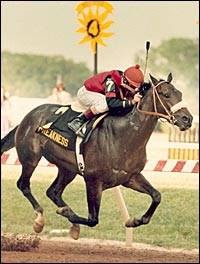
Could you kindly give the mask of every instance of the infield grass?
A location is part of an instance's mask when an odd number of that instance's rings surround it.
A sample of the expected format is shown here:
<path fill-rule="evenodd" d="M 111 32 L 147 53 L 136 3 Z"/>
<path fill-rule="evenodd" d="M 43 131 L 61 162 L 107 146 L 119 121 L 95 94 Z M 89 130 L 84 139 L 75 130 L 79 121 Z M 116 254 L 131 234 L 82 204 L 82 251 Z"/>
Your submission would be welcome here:
<path fill-rule="evenodd" d="M 198 248 L 199 221 L 198 194 L 198 190 L 176 189 L 159 189 L 162 195 L 162 200 L 151 221 L 148 225 L 144 225 L 137 228 L 133 229 L 133 241 L 137 243 L 142 243 L 160 246 L 167 248 L 178 248 L 191 249 Z M 2 231 L 7 232 L 28 234 L 33 233 L 32 225 L 35 218 L 35 215 L 29 202 L 16 187 L 16 180 L 10 179 L 3 179 L 1 187 L 2 205 L 1 214 L 2 212 Z M 80 237 L 85 238 L 105 239 L 114 240 L 125 241 L 125 229 L 121 214 L 114 196 L 112 189 L 103 192 L 100 214 L 99 224 L 95 227 L 91 228 L 85 226 L 81 226 L 81 230 Z M 52 229 L 69 229 L 71 225 L 67 219 L 55 213 L 57 208 L 47 197 L 45 193 L 50 185 L 50 181 L 39 182 L 35 181 L 32 184 L 32 192 L 44 209 L 44 214 L 46 223 L 41 235 L 48 235 Z M 87 206 L 85 188 L 84 184 L 80 182 L 72 182 L 64 192 L 63 198 L 77 214 L 87 217 Z M 135 192 L 121 187 L 122 192 L 129 212 L 130 216 L 140 217 L 147 209 L 151 202 L 151 198 L 147 195 Z"/>

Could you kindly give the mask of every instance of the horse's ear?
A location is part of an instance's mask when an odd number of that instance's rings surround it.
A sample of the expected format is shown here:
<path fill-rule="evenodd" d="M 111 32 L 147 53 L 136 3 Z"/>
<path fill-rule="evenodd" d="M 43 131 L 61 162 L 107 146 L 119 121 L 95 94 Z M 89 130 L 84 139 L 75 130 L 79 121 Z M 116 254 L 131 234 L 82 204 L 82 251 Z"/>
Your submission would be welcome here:
<path fill-rule="evenodd" d="M 151 80 L 153 84 L 153 85 L 157 85 L 158 81 L 157 79 L 150 74 L 149 75 Z"/>
<path fill-rule="evenodd" d="M 172 78 L 172 73 L 169 73 L 168 77 L 167 78 L 167 82 L 171 83 L 170 82 L 172 81 L 173 77 Z"/>

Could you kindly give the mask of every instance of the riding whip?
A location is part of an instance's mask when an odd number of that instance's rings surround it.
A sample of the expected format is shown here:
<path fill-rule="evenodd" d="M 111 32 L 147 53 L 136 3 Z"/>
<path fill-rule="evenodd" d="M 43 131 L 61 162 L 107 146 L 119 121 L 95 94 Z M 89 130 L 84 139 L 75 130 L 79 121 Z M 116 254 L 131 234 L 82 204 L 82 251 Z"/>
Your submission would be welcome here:
<path fill-rule="evenodd" d="M 148 53 L 150 46 L 150 41 L 146 41 L 146 55 L 145 62 L 144 75 L 144 79 L 145 77 L 147 66 L 148 57 Z"/>

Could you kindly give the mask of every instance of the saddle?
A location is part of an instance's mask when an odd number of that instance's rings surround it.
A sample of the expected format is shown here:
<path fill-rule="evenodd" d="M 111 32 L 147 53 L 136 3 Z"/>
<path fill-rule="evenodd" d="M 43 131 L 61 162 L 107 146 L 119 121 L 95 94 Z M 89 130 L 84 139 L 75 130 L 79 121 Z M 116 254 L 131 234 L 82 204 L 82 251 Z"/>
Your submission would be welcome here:
<path fill-rule="evenodd" d="M 71 121 L 82 112 L 73 111 L 70 104 L 65 106 L 62 106 L 59 108 L 57 110 L 54 114 L 47 122 L 46 124 L 37 128 L 36 132 L 41 134 L 45 136 L 61 146 L 70 150 L 75 151 L 76 149 L 76 144 L 77 138 L 79 138 L 80 146 L 80 154 L 82 154 L 84 144 L 87 143 L 93 131 L 97 126 L 103 119 L 107 114 L 107 113 L 96 115 L 93 119 L 88 121 L 83 125 L 81 129 L 84 135 L 84 138 L 81 138 L 74 133 L 69 127 L 68 129 L 67 123 Z"/>

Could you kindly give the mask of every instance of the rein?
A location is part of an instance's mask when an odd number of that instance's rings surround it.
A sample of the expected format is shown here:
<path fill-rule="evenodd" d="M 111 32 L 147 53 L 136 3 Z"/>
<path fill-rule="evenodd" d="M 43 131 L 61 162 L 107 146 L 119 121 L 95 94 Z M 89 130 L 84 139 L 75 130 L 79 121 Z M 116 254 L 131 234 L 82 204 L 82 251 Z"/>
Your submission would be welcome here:
<path fill-rule="evenodd" d="M 168 120 L 172 124 L 174 124 L 174 117 L 167 109 L 160 98 L 159 94 L 158 93 L 156 88 L 160 85 L 167 82 L 168 81 L 162 81 L 157 84 L 158 85 L 153 86 L 153 100 L 154 108 L 154 112 L 141 110 L 139 107 L 140 106 L 140 102 L 138 102 L 137 106 L 137 110 L 142 113 L 149 115 L 152 115 L 164 118 Z M 164 109 L 166 113 L 167 114 L 164 114 L 157 112 L 156 101 L 156 96 L 157 98 L 161 104 Z"/>

